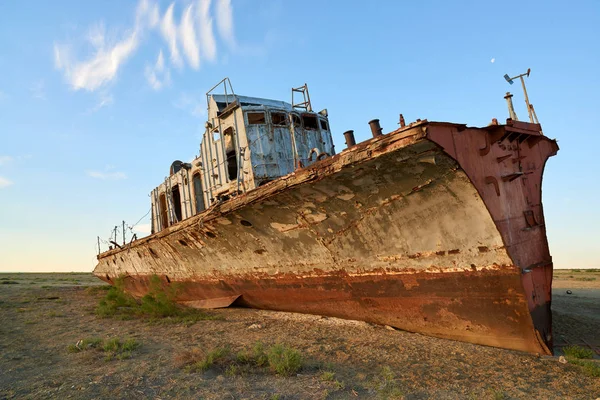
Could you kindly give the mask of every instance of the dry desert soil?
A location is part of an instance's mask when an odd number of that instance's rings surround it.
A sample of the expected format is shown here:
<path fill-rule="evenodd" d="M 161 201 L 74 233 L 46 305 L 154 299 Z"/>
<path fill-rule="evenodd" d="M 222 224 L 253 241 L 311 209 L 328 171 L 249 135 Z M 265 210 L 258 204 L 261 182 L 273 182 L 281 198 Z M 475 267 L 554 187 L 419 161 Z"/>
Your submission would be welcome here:
<path fill-rule="evenodd" d="M 433 338 L 360 322 L 315 316 L 237 308 L 214 310 L 208 314 L 216 319 L 189 321 L 101 318 L 95 314 L 95 308 L 108 291 L 102 289 L 103 283 L 88 273 L 54 274 L 0 274 L 0 399 L 350 399 L 393 398 L 416 399 L 595 399 L 600 397 L 600 378 L 592 376 L 581 366 L 558 362 L 564 344 L 600 347 L 600 271 L 556 270 L 553 288 L 553 309 L 555 357 L 542 356 Z M 240 362 L 231 355 L 200 368 L 189 368 L 190 360 L 204 360 L 216 350 L 227 349 L 230 354 L 250 354 L 257 342 L 263 343 L 266 348 L 281 343 L 297 350 L 302 359 L 302 368 L 289 376 L 278 375 L 265 366 Z"/>

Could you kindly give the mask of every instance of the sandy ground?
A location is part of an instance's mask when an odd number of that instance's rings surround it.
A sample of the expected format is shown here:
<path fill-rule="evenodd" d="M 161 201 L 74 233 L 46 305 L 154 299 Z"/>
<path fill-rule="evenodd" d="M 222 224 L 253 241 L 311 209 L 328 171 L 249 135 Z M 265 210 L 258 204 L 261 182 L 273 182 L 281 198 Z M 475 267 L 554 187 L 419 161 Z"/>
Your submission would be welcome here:
<path fill-rule="evenodd" d="M 113 399 L 324 399 L 385 398 L 426 399 L 499 399 L 520 398 L 595 399 L 600 397 L 600 378 L 587 377 L 578 366 L 559 363 L 557 357 L 546 357 L 422 336 L 365 323 L 313 316 L 235 308 L 212 311 L 224 319 L 200 321 L 190 326 L 183 324 L 158 324 L 138 319 L 130 320 L 100 319 L 94 313 L 94 309 L 105 292 L 88 288 L 104 284 L 88 274 L 0 274 L 0 398 Z M 600 344 L 600 272 L 579 272 L 559 270 L 555 273 L 553 311 L 557 355 L 564 343 Z M 179 365 L 183 353 L 195 348 L 206 351 L 227 345 L 233 352 L 250 347 L 259 340 L 266 344 L 283 343 L 299 349 L 305 361 L 302 371 L 291 377 L 278 377 L 261 368 L 251 368 L 241 374 L 228 374 L 223 367 L 215 366 L 204 372 L 187 372 Z M 94 337 L 107 338 L 134 338 L 141 344 L 128 359 L 106 359 L 102 352 L 94 350 L 72 353 L 66 350 L 80 340 Z M 323 371 L 334 372 L 333 379 L 324 379 Z M 386 373 L 384 367 L 388 367 L 392 374 Z"/>

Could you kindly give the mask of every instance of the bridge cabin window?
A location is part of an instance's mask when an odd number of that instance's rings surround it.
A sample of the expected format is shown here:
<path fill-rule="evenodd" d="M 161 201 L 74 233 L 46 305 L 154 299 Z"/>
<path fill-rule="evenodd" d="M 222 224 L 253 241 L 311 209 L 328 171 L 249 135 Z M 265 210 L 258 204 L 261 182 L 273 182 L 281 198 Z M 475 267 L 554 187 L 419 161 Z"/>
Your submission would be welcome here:
<path fill-rule="evenodd" d="M 195 196 L 196 214 L 202 211 L 205 209 L 201 178 L 200 173 L 196 172 L 192 177 L 194 196 Z"/>
<path fill-rule="evenodd" d="M 238 166 L 236 150 L 236 140 L 233 128 L 229 127 L 224 131 L 225 147 L 227 164 L 228 176 L 230 181 L 236 180 L 238 176 Z"/>
<path fill-rule="evenodd" d="M 320 123 L 321 129 L 327 131 L 329 130 L 328 127 L 327 121 L 323 119 L 320 119 Z"/>
<path fill-rule="evenodd" d="M 248 112 L 247 114 L 248 124 L 251 125 L 259 125 L 266 124 L 265 112 Z"/>
<path fill-rule="evenodd" d="M 181 221 L 182 220 L 182 216 L 181 199 L 180 194 L 179 185 L 174 185 L 172 188 L 172 200 L 177 221 Z"/>
<path fill-rule="evenodd" d="M 310 130 L 317 130 L 318 126 L 317 117 L 313 115 L 303 115 L 302 119 L 303 121 L 304 128 Z"/>
<path fill-rule="evenodd" d="M 159 196 L 159 213 L 161 225 L 161 229 L 165 229 L 169 226 L 168 211 L 167 202 L 165 193 L 161 193 Z"/>
<path fill-rule="evenodd" d="M 287 122 L 286 113 L 272 112 L 271 115 L 271 119 L 274 126 L 287 126 Z"/>

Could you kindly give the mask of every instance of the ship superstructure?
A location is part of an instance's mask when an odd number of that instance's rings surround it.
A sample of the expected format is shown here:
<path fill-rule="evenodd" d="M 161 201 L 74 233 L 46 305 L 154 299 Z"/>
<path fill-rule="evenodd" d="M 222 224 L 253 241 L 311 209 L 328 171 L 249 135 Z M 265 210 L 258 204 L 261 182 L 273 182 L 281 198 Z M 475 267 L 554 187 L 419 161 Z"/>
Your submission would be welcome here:
<path fill-rule="evenodd" d="M 152 210 L 152 233 L 160 231 L 178 222 L 197 214 L 216 203 L 241 194 L 307 166 L 321 159 L 335 154 L 333 142 L 326 110 L 313 112 L 307 86 L 293 89 L 303 99 L 298 104 L 234 94 L 230 83 L 227 77 L 207 93 L 208 115 L 200 147 L 200 154 L 190 163 L 176 161 L 171 165 L 170 174 L 163 183 L 151 192 Z M 218 88 L 223 88 L 223 94 L 213 93 Z"/>

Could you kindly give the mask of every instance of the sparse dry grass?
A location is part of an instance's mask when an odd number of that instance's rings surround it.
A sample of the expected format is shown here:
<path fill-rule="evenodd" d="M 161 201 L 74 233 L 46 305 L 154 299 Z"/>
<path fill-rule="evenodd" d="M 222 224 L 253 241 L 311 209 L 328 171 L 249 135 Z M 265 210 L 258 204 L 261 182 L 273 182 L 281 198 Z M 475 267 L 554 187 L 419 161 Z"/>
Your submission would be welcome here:
<path fill-rule="evenodd" d="M 291 376 L 300 370 L 303 365 L 303 358 L 298 350 L 282 344 L 276 344 L 267 348 L 260 342 L 256 342 L 252 347 L 243 349 L 234 354 L 230 350 L 230 346 L 219 347 L 207 352 L 201 349 L 195 348 L 184 352 L 175 356 L 175 365 L 189 372 L 204 372 L 214 366 L 224 370 L 226 375 L 232 376 L 245 373 L 269 371 L 274 374 L 282 376 Z"/>
<path fill-rule="evenodd" d="M 70 353 L 78 353 L 90 350 L 95 350 L 104 353 L 104 359 L 108 361 L 116 358 L 121 360 L 131 358 L 132 352 L 142 345 L 135 338 L 128 338 L 122 341 L 120 338 L 116 337 L 104 340 L 100 338 L 94 337 L 80 340 L 75 344 L 68 345 L 66 350 Z"/>

